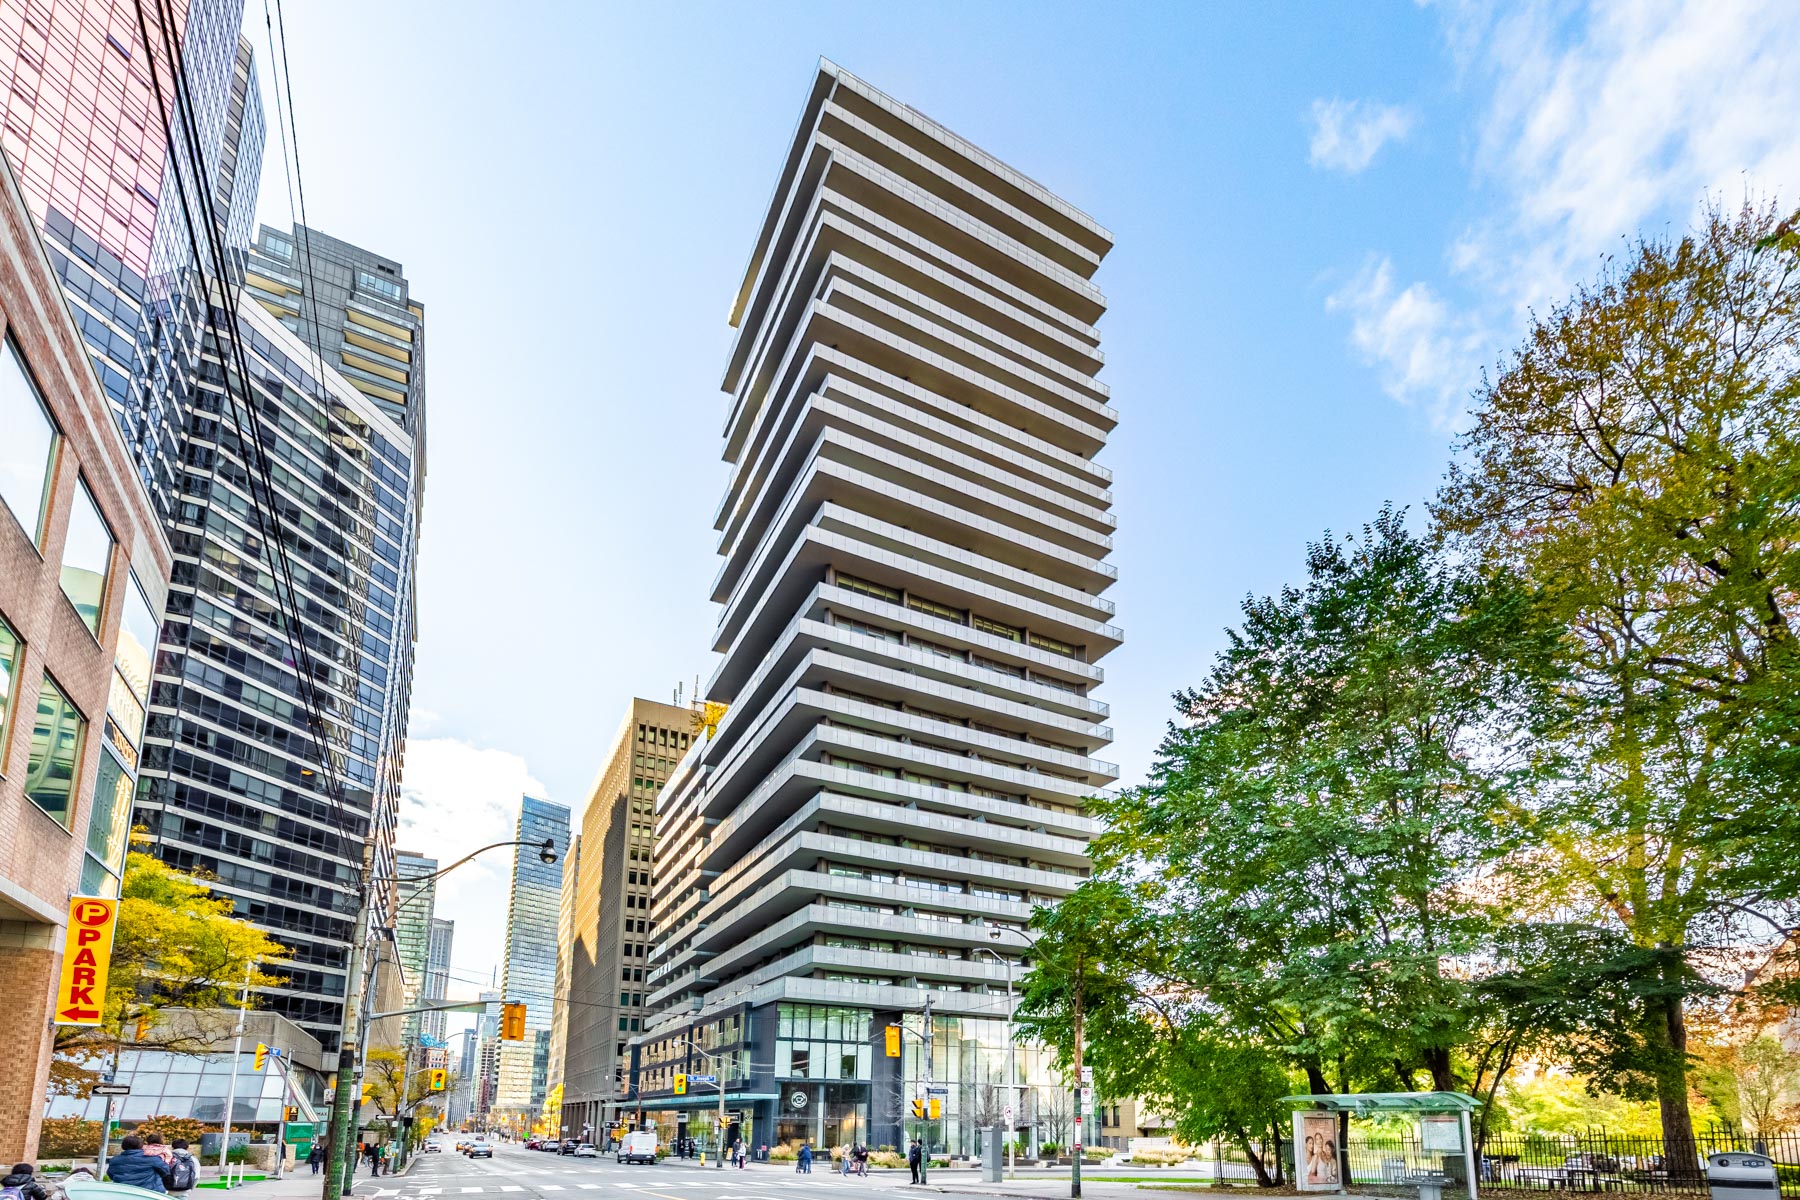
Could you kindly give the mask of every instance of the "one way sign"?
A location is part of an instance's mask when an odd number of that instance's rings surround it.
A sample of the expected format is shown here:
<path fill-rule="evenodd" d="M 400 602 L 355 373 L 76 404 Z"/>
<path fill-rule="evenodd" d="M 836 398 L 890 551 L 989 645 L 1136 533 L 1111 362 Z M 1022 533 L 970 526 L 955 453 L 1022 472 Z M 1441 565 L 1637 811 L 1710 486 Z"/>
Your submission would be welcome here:
<path fill-rule="evenodd" d="M 117 908 L 117 901 L 96 897 L 71 897 L 61 972 L 53 1019 L 57 1025 L 99 1025 L 103 1016 L 107 978 L 112 950 Z"/>

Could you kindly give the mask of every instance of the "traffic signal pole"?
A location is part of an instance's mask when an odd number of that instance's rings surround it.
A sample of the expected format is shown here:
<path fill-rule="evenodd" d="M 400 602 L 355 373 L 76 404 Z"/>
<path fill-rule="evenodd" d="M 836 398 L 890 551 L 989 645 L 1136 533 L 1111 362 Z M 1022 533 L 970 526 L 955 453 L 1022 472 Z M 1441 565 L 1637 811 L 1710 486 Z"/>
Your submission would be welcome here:
<path fill-rule="evenodd" d="M 925 998 L 922 1012 L 923 1076 L 927 1117 L 924 1123 L 924 1136 L 922 1140 L 920 1167 L 920 1185 L 928 1184 L 928 1171 L 931 1158 L 931 1124 L 929 1117 L 931 1094 L 933 1047 L 932 997 L 928 991 Z"/>

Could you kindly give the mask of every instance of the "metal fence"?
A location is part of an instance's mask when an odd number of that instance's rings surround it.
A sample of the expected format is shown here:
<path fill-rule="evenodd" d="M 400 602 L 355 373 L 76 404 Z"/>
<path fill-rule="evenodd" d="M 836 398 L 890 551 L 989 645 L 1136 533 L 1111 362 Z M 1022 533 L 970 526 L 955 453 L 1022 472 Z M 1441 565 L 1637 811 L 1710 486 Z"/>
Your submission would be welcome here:
<path fill-rule="evenodd" d="M 1623 1136 L 1600 1130 L 1578 1135 L 1490 1134 L 1477 1157 L 1479 1188 L 1584 1192 L 1705 1193 L 1705 1156 L 1714 1152 L 1754 1152 L 1769 1155 L 1777 1164 L 1781 1196 L 1800 1198 L 1800 1133 L 1755 1139 L 1717 1131 L 1697 1135 L 1695 1161 L 1685 1169 L 1668 1161 L 1660 1138 Z M 1403 1184 L 1408 1177 L 1423 1172 L 1441 1173 L 1460 1183 L 1465 1173 L 1461 1156 L 1426 1151 L 1416 1138 L 1352 1134 L 1347 1147 L 1351 1182 L 1364 1185 Z"/>

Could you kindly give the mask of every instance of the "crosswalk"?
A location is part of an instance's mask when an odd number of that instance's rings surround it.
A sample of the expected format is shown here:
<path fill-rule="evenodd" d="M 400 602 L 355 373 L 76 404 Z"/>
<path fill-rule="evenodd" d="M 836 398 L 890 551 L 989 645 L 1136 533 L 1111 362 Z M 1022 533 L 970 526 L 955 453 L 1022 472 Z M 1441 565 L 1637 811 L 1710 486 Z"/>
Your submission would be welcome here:
<path fill-rule="evenodd" d="M 690 1178 L 671 1177 L 673 1173 L 663 1172 L 652 1182 L 609 1180 L 604 1183 L 588 1182 L 558 1184 L 552 1183 L 536 1183 L 528 1187 L 518 1184 L 452 1184 L 406 1183 L 394 1188 L 382 1187 L 358 1194 L 371 1200 L 387 1197 L 431 1197 L 519 1193 L 529 1190 L 536 1192 L 592 1191 L 616 1189 L 630 1191 L 650 1189 L 663 1192 L 690 1190 L 700 1192 L 727 1190 L 749 1190 L 767 1193 L 782 1186 L 773 1180 Z M 509 1177 L 523 1176 L 529 1172 L 512 1172 Z"/>

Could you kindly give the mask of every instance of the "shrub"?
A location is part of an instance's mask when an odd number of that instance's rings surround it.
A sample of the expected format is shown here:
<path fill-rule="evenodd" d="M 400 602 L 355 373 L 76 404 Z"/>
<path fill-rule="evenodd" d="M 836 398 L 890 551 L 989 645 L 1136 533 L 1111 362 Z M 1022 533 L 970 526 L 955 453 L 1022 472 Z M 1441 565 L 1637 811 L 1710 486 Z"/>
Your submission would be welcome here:
<path fill-rule="evenodd" d="M 220 1131 L 221 1126 L 209 1124 L 195 1118 L 169 1115 L 160 1115 L 147 1118 L 138 1123 L 134 1131 L 139 1137 L 152 1132 L 160 1135 L 165 1143 L 170 1144 L 177 1140 L 189 1141 L 191 1147 L 197 1148 L 203 1133 Z"/>
<path fill-rule="evenodd" d="M 1134 1165 L 1154 1165 L 1158 1166 L 1175 1165 L 1188 1161 L 1191 1156 L 1189 1151 L 1175 1148 L 1167 1149 L 1147 1148 L 1130 1151 L 1130 1159 Z"/>
<path fill-rule="evenodd" d="M 869 1157 L 870 1165 L 874 1167 L 893 1168 L 902 1168 L 908 1166 L 905 1156 L 890 1149 L 872 1151 Z"/>
<path fill-rule="evenodd" d="M 770 1160 L 784 1162 L 797 1160 L 799 1151 L 799 1144 L 792 1142 L 783 1142 L 772 1148 L 769 1153 Z"/>
<path fill-rule="evenodd" d="M 1039 1151 L 1041 1157 L 1057 1157 L 1061 1149 L 1060 1145 L 1052 1141 L 1046 1141 L 1040 1144 Z"/>
<path fill-rule="evenodd" d="M 98 1154 L 101 1122 L 67 1117 L 43 1119 L 41 1126 L 39 1153 L 47 1158 L 94 1156 Z"/>

